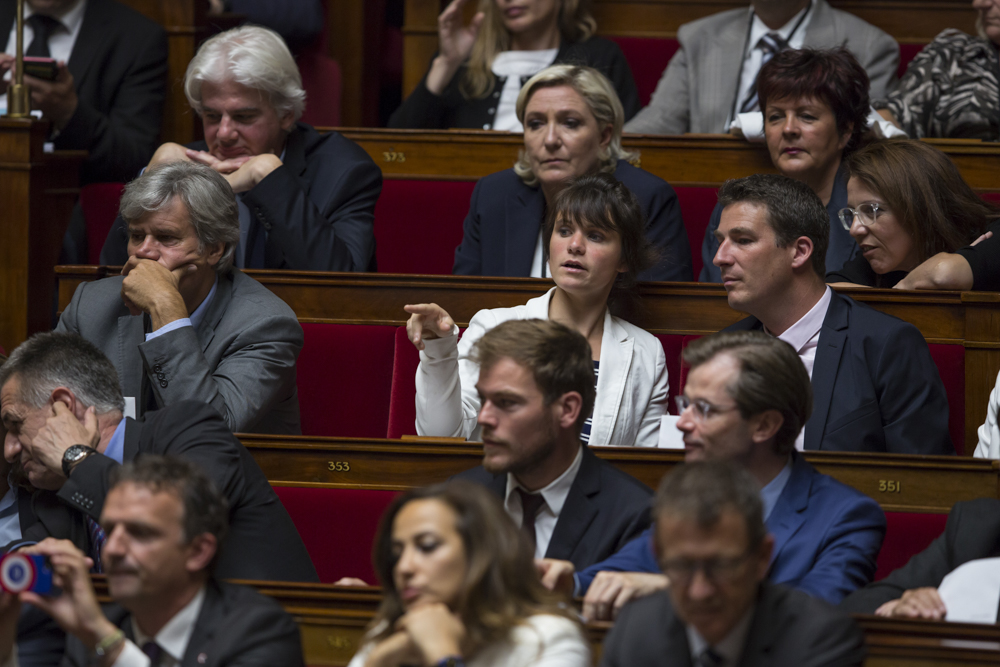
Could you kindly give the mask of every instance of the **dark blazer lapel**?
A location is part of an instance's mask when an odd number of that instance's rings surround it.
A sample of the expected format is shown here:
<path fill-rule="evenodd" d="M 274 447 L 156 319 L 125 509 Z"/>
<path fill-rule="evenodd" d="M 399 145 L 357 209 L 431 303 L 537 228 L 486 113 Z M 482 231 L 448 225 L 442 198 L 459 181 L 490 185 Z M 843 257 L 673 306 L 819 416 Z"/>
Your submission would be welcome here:
<path fill-rule="evenodd" d="M 136 403 L 136 415 L 141 414 L 145 406 L 141 404 L 142 398 L 142 381 L 144 370 L 143 362 L 138 347 L 144 340 L 144 329 L 143 316 L 133 316 L 126 314 L 118 318 L 118 367 L 120 371 L 123 396 L 135 397 Z"/>
<path fill-rule="evenodd" d="M 130 418 L 126 418 L 126 422 L 123 446 L 123 462 L 130 462 L 134 460 L 139 452 L 139 444 L 144 423 Z"/>
<path fill-rule="evenodd" d="M 833 396 L 833 391 L 847 339 L 849 322 L 847 301 L 834 292 L 821 329 L 812 375 L 813 396 L 813 412 L 805 427 L 804 448 L 808 450 L 816 450 L 821 448 Z"/>
<path fill-rule="evenodd" d="M 677 617 L 671 608 L 671 615 L 668 620 L 664 645 L 671 649 L 668 654 L 663 656 L 663 665 L 669 665 L 673 667 L 692 667 L 691 647 L 688 641 L 686 629 L 684 623 Z"/>
<path fill-rule="evenodd" d="M 303 174 L 307 166 L 305 154 L 305 140 L 304 138 L 305 130 L 297 123 L 287 137 L 286 141 L 284 159 L 282 163 L 287 168 L 298 178 Z"/>
<path fill-rule="evenodd" d="M 771 513 L 766 522 L 768 530 L 774 537 L 775 542 L 771 563 L 775 562 L 788 541 L 804 525 L 813 475 L 813 470 L 801 455 L 795 454 L 791 474 Z"/>
<path fill-rule="evenodd" d="M 109 8 L 102 0 L 88 0 L 81 26 L 71 54 L 67 66 L 74 79 L 75 84 L 78 89 L 83 80 L 94 57 L 105 41 L 105 25 L 108 21 L 109 16 L 107 12 Z"/>
<path fill-rule="evenodd" d="M 559 516 L 546 552 L 546 557 L 570 561 L 572 553 L 586 531 L 597 515 L 599 510 L 591 499 L 601 491 L 599 463 L 597 457 L 584 445 L 581 464 Z"/>
<path fill-rule="evenodd" d="M 776 605 L 772 588 L 766 583 L 761 583 L 745 647 L 739 665 L 743 667 L 771 667 L 770 653 L 782 629 L 769 621 L 774 618 L 774 609 Z"/>
<path fill-rule="evenodd" d="M 210 644 L 219 625 L 226 615 L 222 593 L 214 581 L 210 580 L 206 585 L 205 595 L 200 612 L 195 624 L 180 667 L 202 667 L 216 665 L 219 657 L 210 654 Z"/>
<path fill-rule="evenodd" d="M 9 39 L 10 33 L 15 20 L 15 14 L 16 2 L 8 2 L 0 7 L 0 35 L 5 41 L 5 47 L 10 46 L 10 50 L 14 50 L 14 45 L 8 45 L 6 43 Z M 29 44 L 24 44 L 24 49 L 27 50 Z"/>
<path fill-rule="evenodd" d="M 544 214 L 544 196 L 539 188 L 530 188 L 522 186 L 517 194 L 508 196 L 506 202 L 504 224 L 505 248 L 507 275 L 520 276 L 529 275 L 539 232 Z"/>
<path fill-rule="evenodd" d="M 228 308 L 232 300 L 233 283 L 235 279 L 235 272 L 239 270 L 235 268 L 229 273 L 218 277 L 216 292 L 199 326 L 197 331 L 202 351 L 206 351 L 214 336 L 215 330 Z"/>

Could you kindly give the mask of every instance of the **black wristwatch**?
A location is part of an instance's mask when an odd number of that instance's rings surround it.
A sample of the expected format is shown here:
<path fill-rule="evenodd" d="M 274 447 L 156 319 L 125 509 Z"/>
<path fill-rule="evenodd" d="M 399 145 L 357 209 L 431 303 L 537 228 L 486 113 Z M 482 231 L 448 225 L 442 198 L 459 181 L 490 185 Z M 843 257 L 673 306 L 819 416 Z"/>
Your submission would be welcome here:
<path fill-rule="evenodd" d="M 68 478 L 73 468 L 80 462 L 86 458 L 96 453 L 96 449 L 83 445 L 76 444 L 71 446 L 64 452 L 61 465 L 64 476 Z"/>

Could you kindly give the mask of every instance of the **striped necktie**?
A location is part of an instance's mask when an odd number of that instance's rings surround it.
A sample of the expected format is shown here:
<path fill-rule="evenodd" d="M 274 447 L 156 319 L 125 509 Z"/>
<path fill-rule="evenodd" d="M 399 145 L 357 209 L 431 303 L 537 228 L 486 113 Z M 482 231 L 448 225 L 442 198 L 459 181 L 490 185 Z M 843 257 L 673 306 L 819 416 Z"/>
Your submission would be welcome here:
<path fill-rule="evenodd" d="M 761 49 L 763 53 L 761 64 L 761 69 L 765 65 L 778 53 L 788 48 L 788 44 L 778 33 L 772 32 L 764 35 L 758 43 L 757 47 Z M 740 113 L 748 113 L 754 111 L 759 111 L 759 101 L 757 91 L 756 78 L 749 95 L 740 108 Z M 759 79 L 759 69 L 757 76 Z"/>
<path fill-rule="evenodd" d="M 88 530 L 91 540 L 91 556 L 94 564 L 91 571 L 94 573 L 102 573 L 103 571 L 101 560 L 101 555 L 102 549 L 106 540 L 106 534 L 99 524 L 89 516 L 85 515 Z"/>
<path fill-rule="evenodd" d="M 696 661 L 697 667 L 722 667 L 725 661 L 723 657 L 716 652 L 711 647 L 707 647 L 698 657 Z"/>
<path fill-rule="evenodd" d="M 155 641 L 151 640 L 146 642 L 145 642 L 141 648 L 142 652 L 146 654 L 150 661 L 150 667 L 158 667 L 163 651 L 163 650 Z"/>

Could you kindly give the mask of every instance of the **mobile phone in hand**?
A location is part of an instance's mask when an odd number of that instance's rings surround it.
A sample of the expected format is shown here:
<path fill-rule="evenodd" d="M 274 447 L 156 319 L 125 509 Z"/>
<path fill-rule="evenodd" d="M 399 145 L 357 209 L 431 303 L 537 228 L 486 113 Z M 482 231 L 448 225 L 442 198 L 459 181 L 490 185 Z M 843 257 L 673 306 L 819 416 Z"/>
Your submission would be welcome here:
<path fill-rule="evenodd" d="M 48 81 L 53 81 L 57 78 L 58 72 L 58 66 L 56 61 L 52 58 L 30 57 L 24 57 L 24 73 L 30 76 Z"/>

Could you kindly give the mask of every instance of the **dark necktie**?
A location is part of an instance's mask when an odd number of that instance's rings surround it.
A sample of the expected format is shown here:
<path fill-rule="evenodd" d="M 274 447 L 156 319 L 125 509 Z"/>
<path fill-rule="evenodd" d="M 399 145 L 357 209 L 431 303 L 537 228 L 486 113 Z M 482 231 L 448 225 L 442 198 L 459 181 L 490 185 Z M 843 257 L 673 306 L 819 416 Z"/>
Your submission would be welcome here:
<path fill-rule="evenodd" d="M 61 22 L 49 16 L 38 14 L 34 14 L 26 19 L 27 24 L 32 28 L 33 33 L 33 37 L 32 41 L 24 55 L 30 57 L 42 57 L 46 58 L 50 57 L 49 44 L 49 38 L 54 31 L 62 26 Z"/>
<path fill-rule="evenodd" d="M 103 546 L 106 540 L 106 534 L 98 523 L 89 516 L 85 515 L 88 530 L 91 540 L 91 557 L 94 564 L 91 571 L 94 573 L 103 573 L 101 558 L 101 554 Z"/>
<path fill-rule="evenodd" d="M 522 529 L 529 540 L 533 550 L 537 543 L 536 539 L 535 522 L 536 516 L 541 507 L 545 504 L 544 497 L 539 493 L 531 493 L 525 492 L 522 488 L 517 490 L 521 500 L 523 517 L 522 520 Z"/>
<path fill-rule="evenodd" d="M 721 667 L 724 662 L 724 658 L 717 653 L 710 647 L 708 647 L 699 655 L 696 662 L 698 667 Z"/>
<path fill-rule="evenodd" d="M 763 51 L 763 55 L 761 63 L 761 69 L 765 65 L 778 53 L 788 48 L 788 43 L 777 33 L 771 33 L 764 34 L 757 46 Z M 750 94 L 743 104 L 740 109 L 740 113 L 747 113 L 760 110 L 756 82 L 759 77 L 759 69 L 758 74 L 752 87 Z"/>
<path fill-rule="evenodd" d="M 151 667 L 158 667 L 163 650 L 155 641 L 150 640 L 143 644 L 141 649 L 149 658 Z"/>

